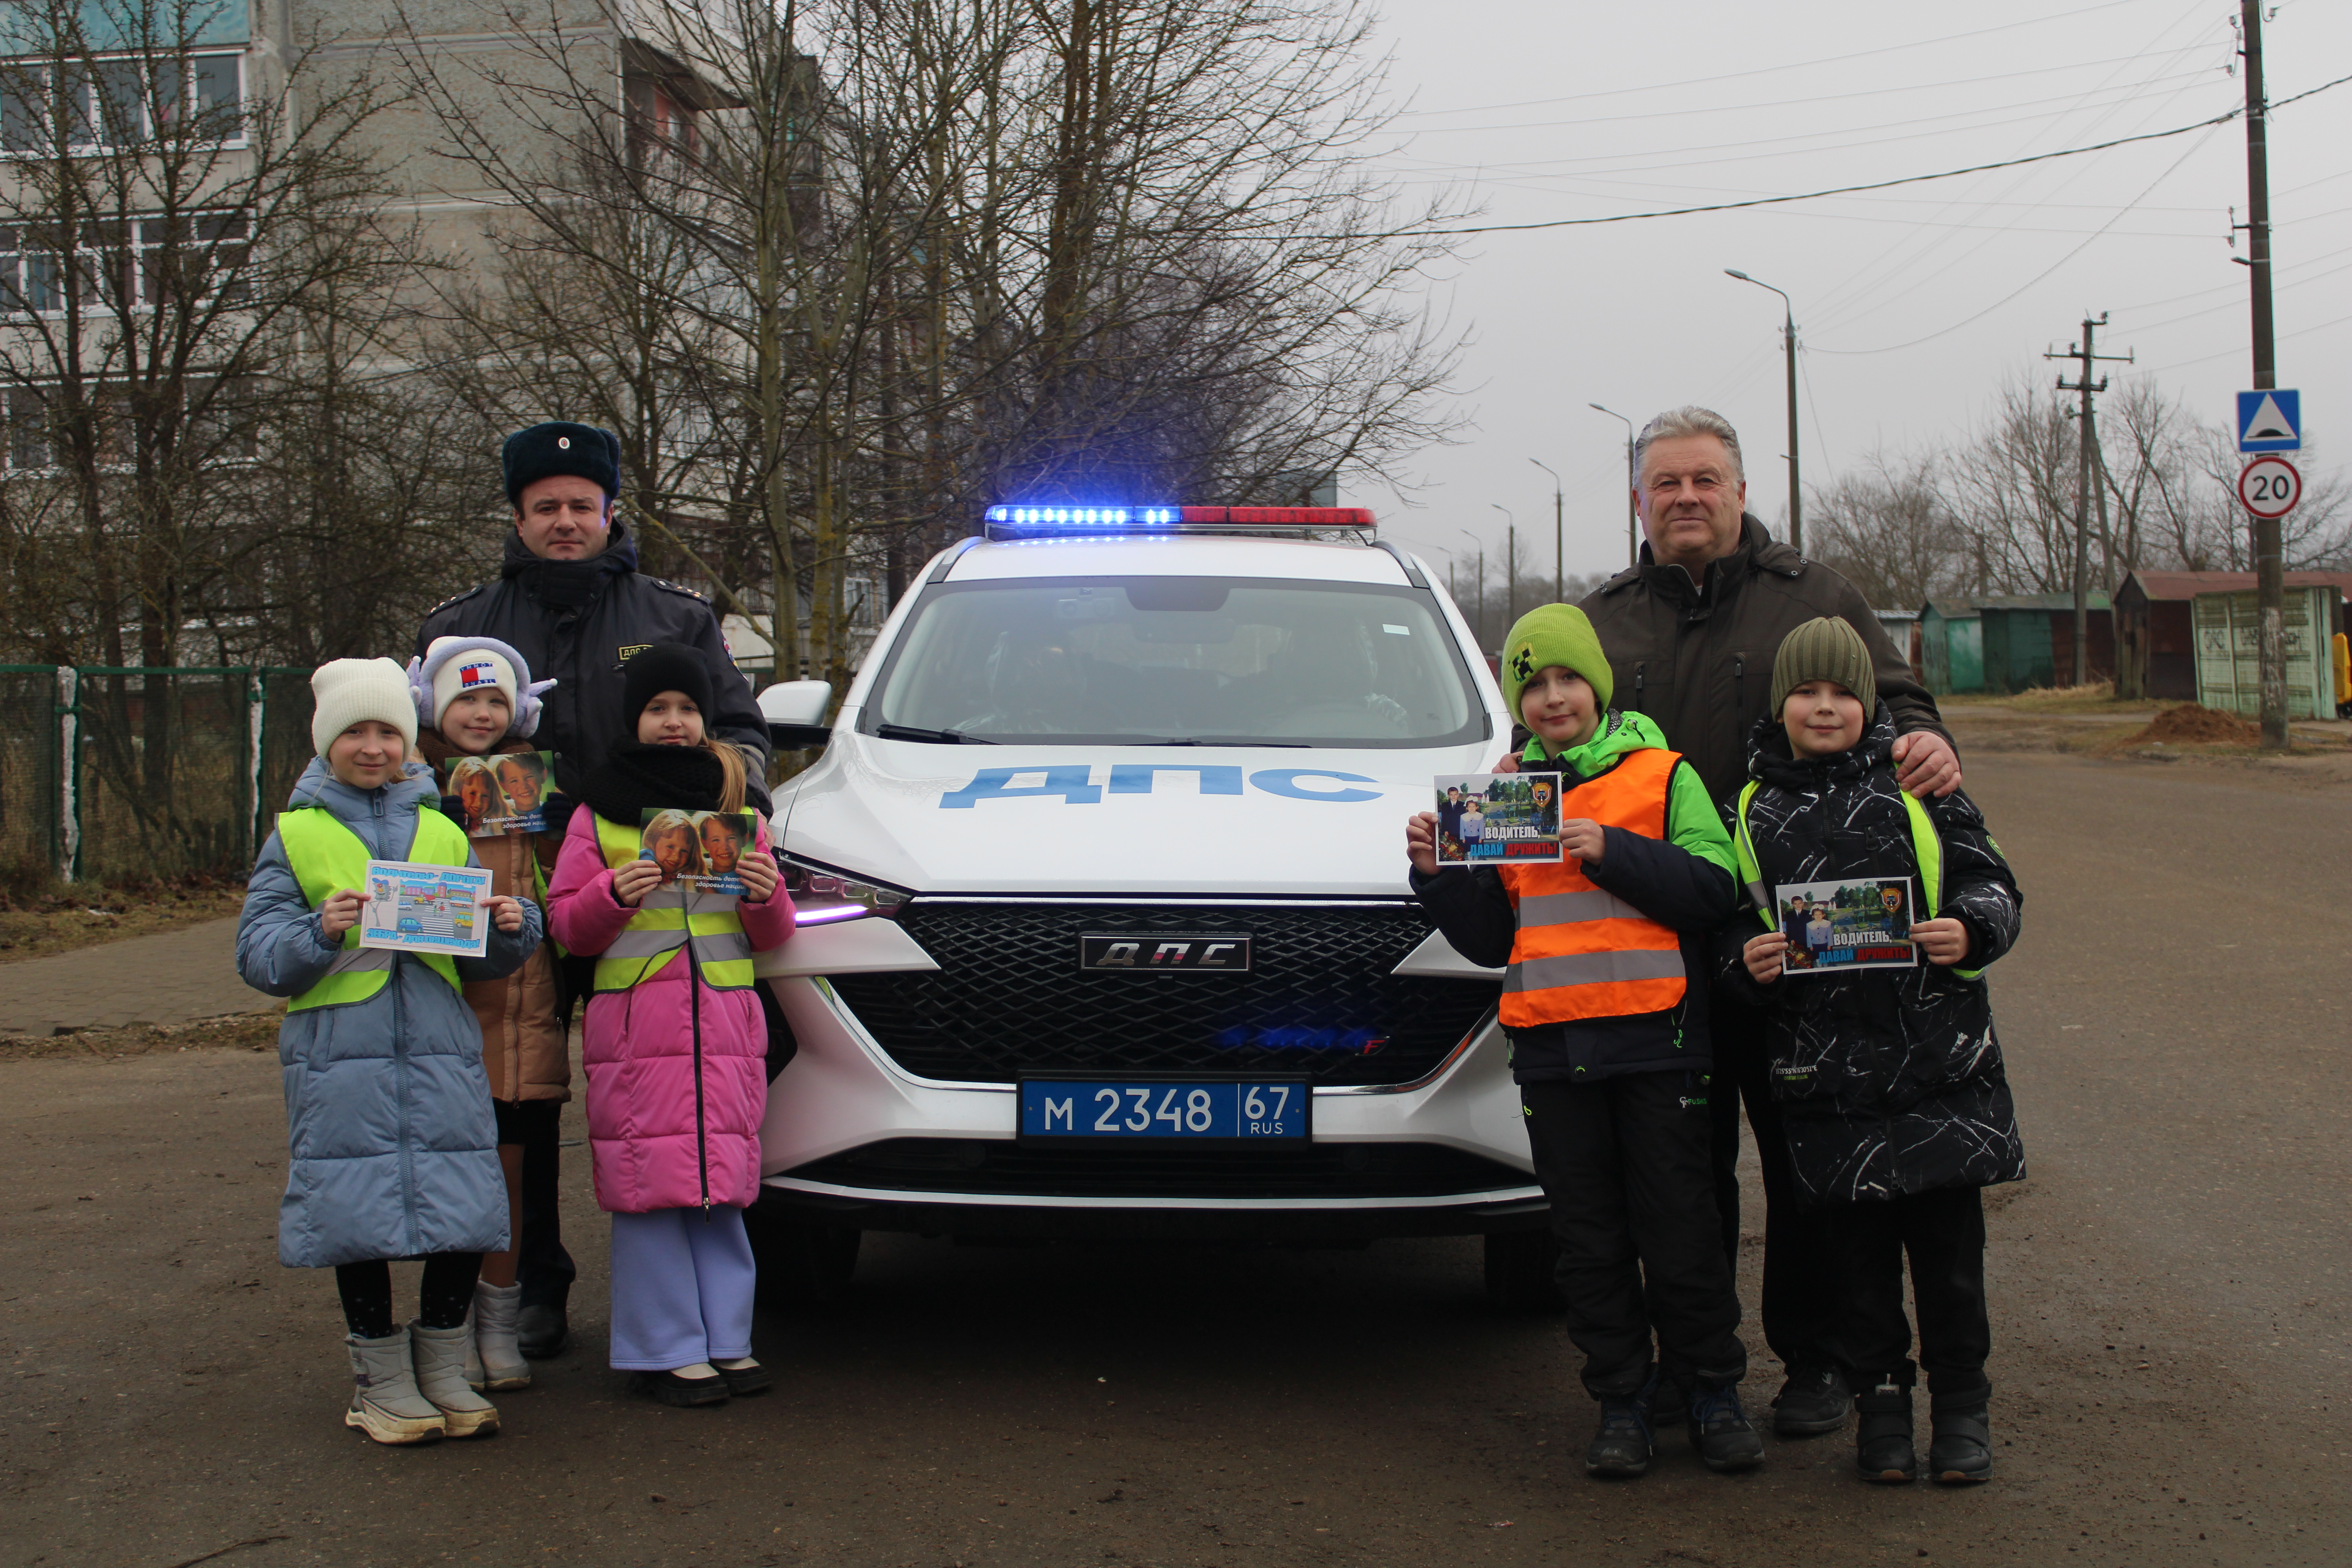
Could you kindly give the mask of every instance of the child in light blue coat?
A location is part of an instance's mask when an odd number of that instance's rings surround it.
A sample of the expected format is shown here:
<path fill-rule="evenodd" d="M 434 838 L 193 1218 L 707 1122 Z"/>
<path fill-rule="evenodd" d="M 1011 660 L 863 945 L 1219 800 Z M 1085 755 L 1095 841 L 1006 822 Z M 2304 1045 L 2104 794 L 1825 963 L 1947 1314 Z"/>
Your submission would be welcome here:
<path fill-rule="evenodd" d="M 315 759 L 300 777 L 251 875 L 236 940 L 239 973 L 253 987 L 290 1000 L 278 1043 L 289 1126 L 289 1176 L 280 1209 L 280 1260 L 289 1267 L 335 1268 L 356 1386 L 344 1420 L 380 1443 L 414 1443 L 496 1431 L 497 1409 L 466 1385 L 467 1318 L 483 1252 L 506 1246 L 507 1202 L 477 1019 L 460 994 L 461 981 L 498 978 L 520 967 L 542 938 L 539 908 L 509 897 L 488 900 L 486 956 L 457 959 L 359 947 L 359 924 L 368 860 L 475 866 L 466 837 L 443 813 L 429 767 L 410 761 L 417 720 L 404 670 L 390 659 L 335 659 L 313 673 Z M 420 1316 L 405 1328 L 394 1324 L 388 1259 L 425 1259 Z"/>

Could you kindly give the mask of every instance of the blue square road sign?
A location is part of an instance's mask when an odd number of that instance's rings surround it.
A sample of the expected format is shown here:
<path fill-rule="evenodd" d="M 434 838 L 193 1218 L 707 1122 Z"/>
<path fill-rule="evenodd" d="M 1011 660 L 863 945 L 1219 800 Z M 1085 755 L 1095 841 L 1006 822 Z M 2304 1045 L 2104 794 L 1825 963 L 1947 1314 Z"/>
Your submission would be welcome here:
<path fill-rule="evenodd" d="M 2240 391 L 2236 395 L 2238 444 L 2239 451 L 2248 453 L 2300 451 L 2303 445 L 2299 391 L 2294 390 Z"/>

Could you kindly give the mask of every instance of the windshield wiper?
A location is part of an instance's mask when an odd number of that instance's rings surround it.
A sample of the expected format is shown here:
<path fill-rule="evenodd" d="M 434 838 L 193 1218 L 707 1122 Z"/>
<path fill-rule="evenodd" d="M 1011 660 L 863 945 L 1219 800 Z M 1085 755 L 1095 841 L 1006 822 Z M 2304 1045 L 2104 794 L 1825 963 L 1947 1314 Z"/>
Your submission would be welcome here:
<path fill-rule="evenodd" d="M 1310 749 L 1310 743 L 1303 742 L 1286 742 L 1275 740 L 1207 737 L 1192 737 L 1180 739 L 1128 742 L 1137 744 L 1168 746 L 1272 747 L 1278 748 Z"/>
<path fill-rule="evenodd" d="M 883 722 L 877 726 L 876 732 L 879 738 L 929 743 L 971 744 L 994 744 L 998 742 L 978 736 L 946 729 L 929 729 Z"/>

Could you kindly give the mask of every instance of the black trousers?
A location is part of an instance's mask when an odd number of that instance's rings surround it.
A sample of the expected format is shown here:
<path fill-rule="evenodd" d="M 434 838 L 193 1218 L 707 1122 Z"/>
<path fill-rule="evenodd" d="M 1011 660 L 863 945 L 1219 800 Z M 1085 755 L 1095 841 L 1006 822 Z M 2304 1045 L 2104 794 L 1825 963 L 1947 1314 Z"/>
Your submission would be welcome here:
<path fill-rule="evenodd" d="M 444 1330 L 460 1327 L 470 1306 L 483 1255 L 474 1252 L 451 1252 L 426 1256 L 420 1283 L 419 1322 L 427 1329 Z M 384 1339 L 394 1331 L 394 1322 L 392 1282 L 387 1261 L 370 1260 L 335 1266 L 336 1281 L 349 1331 L 360 1339 Z"/>
<path fill-rule="evenodd" d="M 562 1102 L 550 1100 L 493 1101 L 500 1144 L 518 1144 L 524 1150 L 520 1184 L 521 1203 L 516 1278 L 521 1291 L 519 1304 L 564 1307 L 578 1270 L 561 1239 L 559 1210 L 560 1140 Z"/>
<path fill-rule="evenodd" d="M 1841 1302 L 1832 1330 L 1839 1364 L 1857 1393 L 1887 1380 L 1907 1387 L 1913 1383 L 1911 1325 L 1904 1310 L 1904 1268 L 1908 1256 L 1919 1342 L 1918 1366 L 1927 1373 L 1931 1393 L 1945 1399 L 1982 1390 L 1990 1343 L 1983 1263 L 1986 1235 L 1980 1188 L 1966 1186 L 1874 1202 L 1832 1205 L 1825 1207 L 1838 1255 Z"/>
<path fill-rule="evenodd" d="M 1520 1091 L 1537 1176 L 1549 1202 L 1570 1338 L 1586 1357 L 1581 1381 L 1594 1397 L 1635 1394 L 1648 1379 L 1654 1362 L 1653 1339 L 1665 1368 L 1689 1382 L 1737 1382 L 1746 1371 L 1746 1353 L 1737 1331 L 1740 1311 L 1732 1276 L 1718 1242 L 1710 1174 L 1707 1077 L 1683 1071 L 1652 1071 L 1585 1083 L 1549 1081 L 1522 1084 Z"/>
<path fill-rule="evenodd" d="M 1824 1207 L 1808 1203 L 1794 1179 L 1779 1105 L 1772 1099 L 1764 1014 L 1717 987 L 1711 995 L 1710 1036 L 1717 1089 L 1712 1108 L 1714 1181 L 1724 1248 L 1736 1271 L 1740 1227 L 1739 1122 L 1742 1102 L 1759 1150 L 1765 1199 L 1765 1247 L 1759 1315 L 1765 1342 L 1789 1369 L 1828 1369 L 1838 1363 L 1830 1339 L 1830 1321 L 1836 1309 L 1836 1252 Z"/>

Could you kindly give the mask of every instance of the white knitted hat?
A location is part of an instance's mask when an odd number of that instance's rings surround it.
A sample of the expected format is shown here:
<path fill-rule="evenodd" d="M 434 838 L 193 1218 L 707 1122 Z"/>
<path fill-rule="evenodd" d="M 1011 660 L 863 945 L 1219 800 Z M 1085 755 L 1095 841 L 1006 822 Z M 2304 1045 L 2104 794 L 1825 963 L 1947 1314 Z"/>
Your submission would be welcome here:
<path fill-rule="evenodd" d="M 448 704 L 465 692 L 496 689 L 505 693 L 510 709 L 509 734 L 527 739 L 534 734 L 542 710 L 541 694 L 558 684 L 554 679 L 531 682 L 527 662 L 520 652 L 503 641 L 484 636 L 436 637 L 422 658 L 412 659 L 406 674 L 418 721 L 437 728 Z"/>
<path fill-rule="evenodd" d="M 317 668 L 310 679 L 316 704 L 311 731 L 315 750 L 323 757 L 334 739 L 352 725 L 366 720 L 377 720 L 398 730 L 410 748 L 415 746 L 417 724 L 415 705 L 403 668 L 391 658 L 337 658 Z"/>

